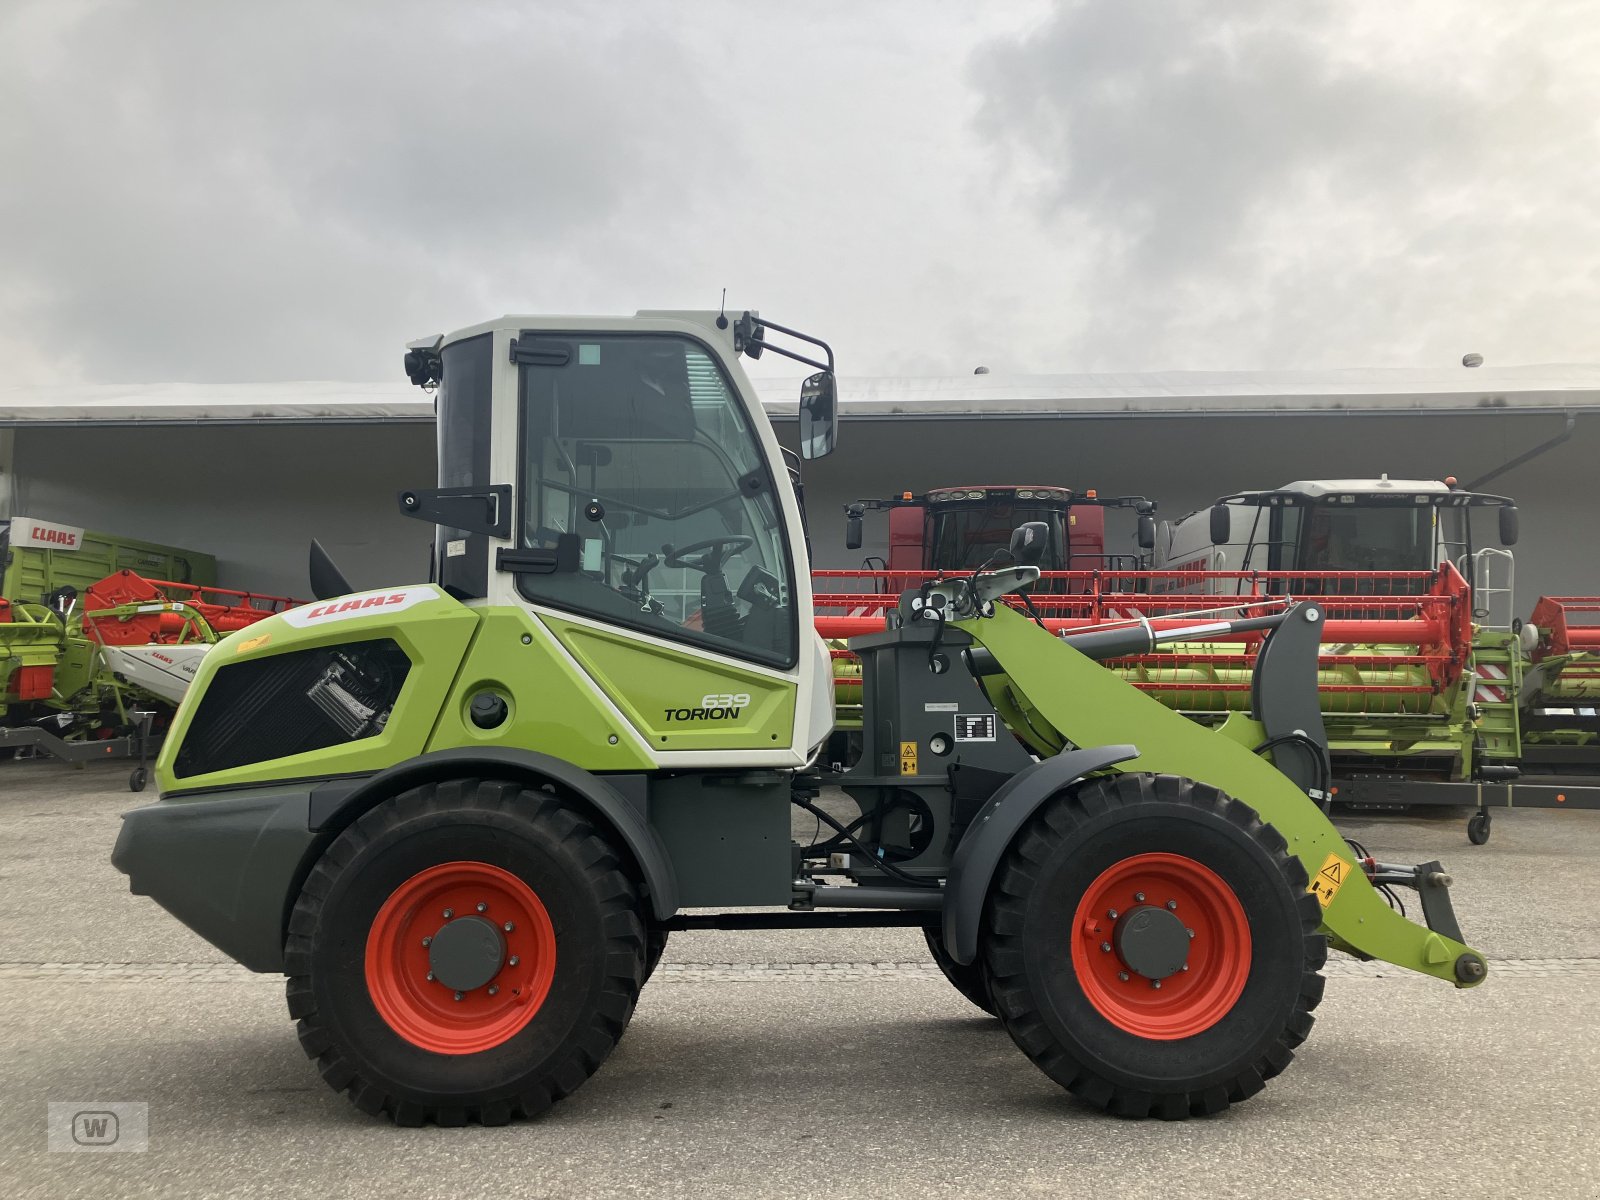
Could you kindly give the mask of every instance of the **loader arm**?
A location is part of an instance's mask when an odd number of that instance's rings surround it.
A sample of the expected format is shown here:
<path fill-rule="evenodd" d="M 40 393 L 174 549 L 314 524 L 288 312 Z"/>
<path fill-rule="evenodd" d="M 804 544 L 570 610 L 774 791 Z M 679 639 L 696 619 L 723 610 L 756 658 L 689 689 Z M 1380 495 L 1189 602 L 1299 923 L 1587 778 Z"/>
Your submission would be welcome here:
<path fill-rule="evenodd" d="M 1207 783 L 1250 805 L 1287 840 L 1291 852 L 1302 862 L 1323 907 L 1323 929 L 1335 947 L 1364 958 L 1376 958 L 1465 987 L 1474 986 L 1485 978 L 1484 956 L 1453 938 L 1410 921 L 1391 908 L 1373 887 L 1344 838 L 1318 806 L 1264 758 L 1252 751 L 1244 722 L 1235 716 L 1223 730 L 1213 731 L 1160 704 L 1013 609 L 996 604 L 989 615 L 952 621 L 993 655 L 1004 672 L 982 680 L 1003 717 L 1033 713 L 1032 724 L 1018 732 L 1038 751 L 1054 750 L 1052 732 L 1076 746 L 1090 747 L 1127 741 L 1134 730 L 1140 757 L 1109 769 L 1172 774 Z"/>

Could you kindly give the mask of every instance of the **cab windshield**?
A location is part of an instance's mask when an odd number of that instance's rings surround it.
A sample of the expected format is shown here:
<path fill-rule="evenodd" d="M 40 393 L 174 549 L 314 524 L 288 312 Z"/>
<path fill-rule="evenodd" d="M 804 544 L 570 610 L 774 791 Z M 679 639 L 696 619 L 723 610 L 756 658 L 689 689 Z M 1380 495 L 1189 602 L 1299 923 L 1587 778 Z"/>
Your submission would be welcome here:
<path fill-rule="evenodd" d="M 537 569 L 518 572 L 518 588 L 526 598 L 661 636 L 776 665 L 793 665 L 798 637 L 792 604 L 789 560 L 772 480 L 745 413 L 712 353 L 690 339 L 666 335 L 552 335 L 532 342 L 520 371 L 523 502 L 519 540 L 524 550 L 549 552 Z"/>
<path fill-rule="evenodd" d="M 1434 507 L 1425 504 L 1375 505 L 1318 503 L 1310 507 L 1305 516 L 1298 566 L 1302 569 L 1344 571 L 1425 571 L 1434 568 Z"/>
<path fill-rule="evenodd" d="M 1044 570 L 1062 570 L 1064 538 L 1063 516 L 1060 509 L 1024 503 L 986 503 L 969 507 L 945 503 L 933 512 L 929 570 L 967 570 L 979 568 L 995 553 L 1006 549 L 1017 526 L 1029 522 L 1044 522 L 1050 529 L 1049 546 L 1039 565 Z"/>

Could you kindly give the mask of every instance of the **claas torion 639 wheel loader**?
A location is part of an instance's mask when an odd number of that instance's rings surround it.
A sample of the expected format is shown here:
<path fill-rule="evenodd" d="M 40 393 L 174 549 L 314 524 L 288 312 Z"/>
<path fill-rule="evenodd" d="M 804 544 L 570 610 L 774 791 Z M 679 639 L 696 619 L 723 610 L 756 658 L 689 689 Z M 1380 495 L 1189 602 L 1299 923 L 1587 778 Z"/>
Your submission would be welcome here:
<path fill-rule="evenodd" d="M 355 593 L 313 547 L 314 603 L 270 617 L 218 643 L 185 698 L 157 766 L 160 802 L 128 813 L 113 858 L 132 884 L 248 968 L 287 976 L 288 1009 L 324 1079 L 361 1109 L 406 1124 L 498 1123 L 539 1112 L 583 1084 L 621 1038 L 669 933 L 687 929 L 901 925 L 920 930 L 951 982 L 999 1020 L 1039 1069 L 1090 1104 L 1121 1115 L 1186 1118 L 1248 1098 L 1285 1067 L 1311 1028 L 1329 945 L 1470 988 L 1486 976 L 1485 959 L 1461 942 L 1440 864 L 1398 868 L 1359 857 L 1323 815 L 1327 759 L 1314 686 L 1320 611 L 1304 604 L 1250 620 L 1269 633 L 1256 673 L 1252 708 L 1209 730 L 1145 697 L 1095 660 L 1136 651 L 1139 638 L 1191 640 L 1237 623 L 1055 635 L 1000 599 L 1034 583 L 1041 527 L 1020 526 L 1007 555 L 906 593 L 878 631 L 851 643 L 864 662 L 864 754 L 840 776 L 814 765 L 833 721 L 830 663 L 814 628 L 797 459 L 787 458 L 741 367 L 741 357 L 778 352 L 817 368 L 800 390 L 800 458 L 831 452 L 836 420 L 832 350 L 753 313 L 643 312 L 631 318 L 505 318 L 411 345 L 405 360 L 412 381 L 438 391 L 439 486 L 401 494 L 402 511 L 438 526 L 432 581 Z M 1427 928 L 1393 912 L 1378 889 L 1398 882 L 1420 890 Z M 818 800 L 824 783 L 838 783 L 862 812 L 845 821 Z M 829 828 L 809 845 L 790 838 L 795 805 Z"/>

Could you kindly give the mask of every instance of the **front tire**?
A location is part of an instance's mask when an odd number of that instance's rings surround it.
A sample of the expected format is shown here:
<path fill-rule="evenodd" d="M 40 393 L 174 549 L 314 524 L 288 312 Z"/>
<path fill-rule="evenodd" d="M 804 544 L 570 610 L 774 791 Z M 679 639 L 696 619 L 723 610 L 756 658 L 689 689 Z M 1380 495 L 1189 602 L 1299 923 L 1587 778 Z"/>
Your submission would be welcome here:
<path fill-rule="evenodd" d="M 467 780 L 420 787 L 376 806 L 339 835 L 310 873 L 291 916 L 285 957 L 290 1015 L 298 1020 L 300 1041 L 327 1083 L 369 1114 L 385 1113 L 399 1124 L 503 1124 L 515 1116 L 534 1116 L 581 1085 L 607 1057 L 629 1021 L 643 979 L 645 944 L 639 890 L 612 844 L 558 794 L 508 782 Z"/>
<path fill-rule="evenodd" d="M 1018 835 L 1000 865 L 986 913 L 982 954 L 998 1016 L 1023 1052 L 1051 1078 L 1090 1104 L 1122 1116 L 1174 1119 L 1213 1113 L 1252 1095 L 1286 1066 L 1314 1023 L 1311 1012 L 1321 1000 L 1326 947 L 1317 900 L 1307 892 L 1307 874 L 1281 837 L 1246 805 L 1208 786 L 1172 776 L 1128 774 L 1093 781 L 1049 799 Z"/>

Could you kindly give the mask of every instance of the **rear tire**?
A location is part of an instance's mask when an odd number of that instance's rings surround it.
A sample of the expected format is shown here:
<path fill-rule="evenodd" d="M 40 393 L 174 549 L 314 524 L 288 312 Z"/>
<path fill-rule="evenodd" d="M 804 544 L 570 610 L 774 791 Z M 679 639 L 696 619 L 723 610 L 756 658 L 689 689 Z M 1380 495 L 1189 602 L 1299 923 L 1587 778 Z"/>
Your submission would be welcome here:
<path fill-rule="evenodd" d="M 419 787 L 376 806 L 339 835 L 310 873 L 291 915 L 285 958 L 288 1002 L 302 1045 L 328 1084 L 368 1114 L 387 1114 L 400 1125 L 504 1124 L 514 1116 L 534 1116 L 579 1087 L 604 1061 L 628 1024 L 641 986 L 646 945 L 639 890 L 613 845 L 556 793 L 500 781 L 465 780 Z"/>
<path fill-rule="evenodd" d="M 985 976 L 981 957 L 970 964 L 965 965 L 958 963 L 950 957 L 943 941 L 941 930 L 937 925 L 928 925 L 923 927 L 924 936 L 931 955 L 945 977 L 967 1000 L 990 1016 L 996 1015 Z"/>
<path fill-rule="evenodd" d="M 1289 854 L 1283 837 L 1246 805 L 1211 787 L 1173 776 L 1126 774 L 1092 781 L 1049 799 L 1020 831 L 999 867 L 986 912 L 982 952 L 998 1017 L 1024 1053 L 1051 1078 L 1090 1104 L 1118 1115 L 1172 1119 L 1214 1113 L 1252 1095 L 1286 1066 L 1314 1023 L 1311 1013 L 1322 997 L 1326 940 L 1318 931 L 1322 915 L 1301 862 Z"/>
<path fill-rule="evenodd" d="M 648 982 L 653 975 L 664 952 L 669 936 L 668 931 L 657 927 L 650 927 L 646 934 L 646 951 L 642 982 Z"/>

